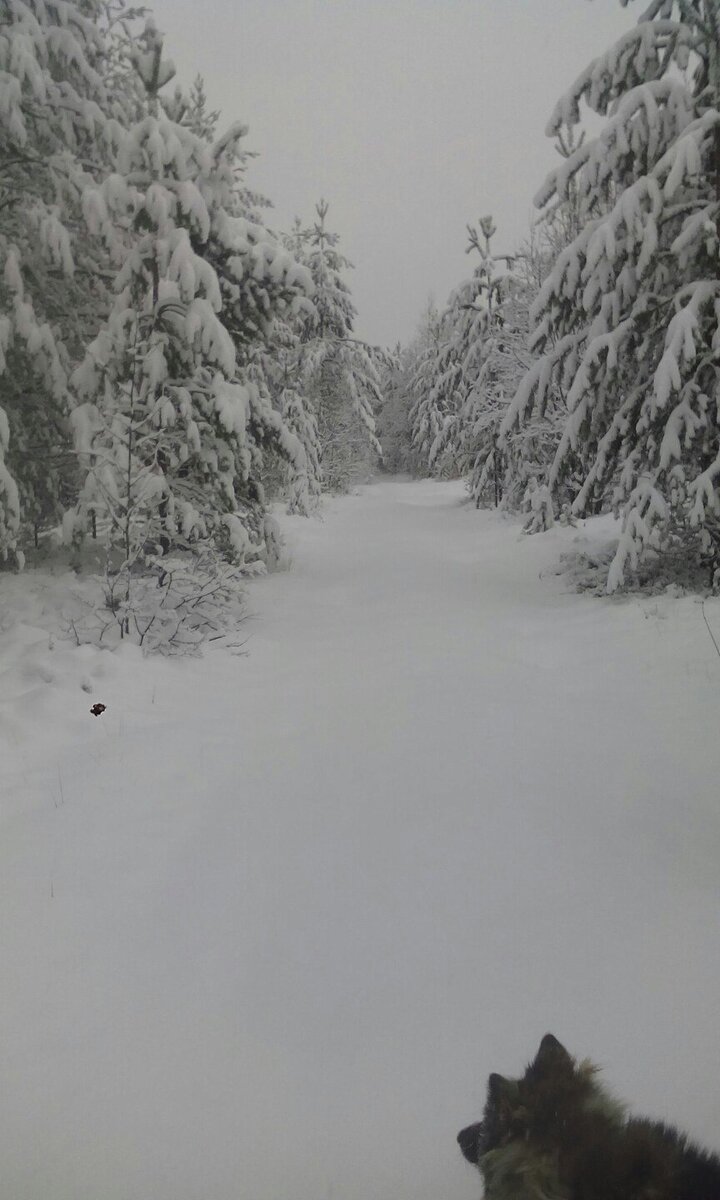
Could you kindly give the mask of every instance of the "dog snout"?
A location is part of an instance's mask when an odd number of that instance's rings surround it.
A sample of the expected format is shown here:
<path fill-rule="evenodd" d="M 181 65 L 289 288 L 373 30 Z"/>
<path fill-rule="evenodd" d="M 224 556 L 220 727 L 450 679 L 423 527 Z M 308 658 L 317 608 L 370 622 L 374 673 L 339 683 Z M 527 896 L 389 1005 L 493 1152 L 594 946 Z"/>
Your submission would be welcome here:
<path fill-rule="evenodd" d="M 466 1160 L 475 1165 L 478 1163 L 478 1153 L 480 1134 L 482 1128 L 481 1123 L 476 1123 L 461 1130 L 457 1136 L 457 1140 L 462 1153 Z"/>

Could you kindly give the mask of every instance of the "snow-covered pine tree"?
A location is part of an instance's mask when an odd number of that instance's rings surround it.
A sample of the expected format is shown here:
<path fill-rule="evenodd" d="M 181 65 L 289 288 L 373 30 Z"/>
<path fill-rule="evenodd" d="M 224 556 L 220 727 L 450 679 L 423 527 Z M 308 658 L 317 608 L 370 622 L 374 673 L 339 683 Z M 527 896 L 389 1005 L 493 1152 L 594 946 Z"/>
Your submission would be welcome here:
<path fill-rule="evenodd" d="M 291 464 L 282 464 L 282 484 L 278 492 L 286 499 L 288 512 L 308 516 L 317 509 L 322 490 L 321 449 L 314 406 L 306 393 L 301 369 L 303 349 L 296 323 L 279 320 L 275 323 L 273 339 L 262 359 L 263 370 L 275 404 L 286 426 L 298 440 L 304 451 L 304 467 L 299 471 Z"/>
<path fill-rule="evenodd" d="M 481 258 L 471 279 L 455 291 L 449 306 L 455 356 L 459 365 L 461 398 L 456 417 L 447 434 L 453 441 L 456 456 L 461 472 L 468 474 L 470 492 L 477 506 L 488 501 L 499 506 L 507 486 L 507 464 L 497 439 L 499 425 L 522 373 L 518 360 L 522 362 L 524 334 L 519 318 L 522 311 L 520 277 L 512 274 L 514 256 L 494 256 L 490 245 L 496 228 L 491 217 L 483 217 L 478 228 L 469 226 L 469 251 L 476 250 Z"/>
<path fill-rule="evenodd" d="M 286 385 L 281 389 L 279 396 L 279 411 L 288 429 L 299 441 L 305 452 L 305 471 L 292 470 L 287 487 L 287 506 L 289 512 L 307 516 L 316 508 L 322 489 L 322 474 L 320 462 L 321 452 L 316 420 L 312 409 L 306 402 L 296 381 L 288 378 Z"/>
<path fill-rule="evenodd" d="M 566 220 L 565 214 L 561 214 L 561 219 L 549 230 L 535 228 L 508 261 L 508 270 L 502 284 L 500 300 L 487 359 L 489 382 L 490 413 L 493 421 L 493 446 L 502 462 L 502 504 L 512 512 L 523 507 L 529 480 L 546 480 L 558 446 L 567 412 L 563 393 L 558 387 L 552 388 L 543 412 L 535 411 L 523 424 L 501 438 L 500 429 L 520 383 L 534 362 L 534 356 L 528 347 L 529 313 L 544 278 L 555 261 L 554 248 L 561 239 Z M 476 475 L 474 495 L 494 498 L 494 472 L 488 471 L 482 483 Z M 563 489 L 558 497 L 561 505 L 568 500 Z M 492 468 L 494 459 L 488 459 L 486 464 Z"/>
<path fill-rule="evenodd" d="M 300 324 L 300 369 L 304 383 L 304 391 L 313 409 L 317 424 L 324 486 L 331 490 L 345 491 L 357 479 L 365 476 L 374 459 L 383 455 L 375 432 L 375 411 L 381 401 L 378 365 L 381 357 L 378 351 L 352 335 L 356 312 L 348 286 L 341 273 L 353 265 L 338 251 L 339 236 L 326 228 L 327 203 L 321 200 L 316 207 L 317 219 L 312 230 L 302 231 L 297 223 L 291 239 L 310 272 L 314 287 L 313 298 L 314 312 L 305 314 Z"/>
<path fill-rule="evenodd" d="M 211 195 L 204 189 L 210 215 L 210 232 L 201 254 L 217 273 L 222 301 L 221 320 L 232 336 L 236 351 L 238 377 L 247 386 L 249 402 L 247 442 L 252 458 L 252 483 L 246 490 L 245 502 L 264 507 L 263 482 L 279 463 L 285 477 L 292 511 L 309 512 L 315 489 L 315 449 L 304 419 L 299 390 L 292 400 L 282 397 L 290 376 L 296 385 L 295 373 L 288 372 L 288 353 L 299 340 L 295 324 L 315 311 L 308 298 L 314 289 L 309 269 L 300 265 L 286 244 L 267 229 L 262 217 L 271 202 L 246 185 L 247 164 L 255 155 L 243 147 L 244 126 L 235 125 L 232 136 L 213 140 L 218 115 L 208 111 L 203 82 L 198 76 L 188 96 L 178 89 L 171 101 L 165 101 L 165 113 L 211 144 L 216 161 Z M 283 418 L 286 406 L 291 420 Z"/>
<path fill-rule="evenodd" d="M 463 474 L 463 462 L 459 454 L 460 415 L 467 396 L 468 385 L 463 370 L 463 365 L 456 340 L 454 295 L 443 316 L 442 323 L 443 335 L 433 373 L 433 384 L 427 405 L 427 414 L 433 417 L 436 423 L 437 433 L 429 448 L 428 455 L 428 468 L 434 476 L 454 476 Z"/>
<path fill-rule="evenodd" d="M 541 411 L 555 380 L 567 389 L 569 414 L 550 477 L 556 487 L 574 449 L 587 466 L 573 509 L 582 511 L 596 489 L 614 486 L 613 503 L 623 514 L 623 532 L 606 582 L 610 592 L 620 586 L 646 546 L 662 548 L 675 533 L 685 539 L 688 553 L 695 530 L 698 552 L 709 556 L 716 579 L 720 555 L 720 271 L 720 0 L 651 0 L 636 26 L 587 68 L 556 106 L 547 131 L 553 136 L 580 123 L 580 101 L 609 119 L 599 136 L 580 145 L 549 177 L 535 199 L 538 206 L 553 205 L 574 187 L 585 211 L 582 231 L 558 259 L 535 304 L 533 346 L 542 355 L 520 387 L 502 430 L 506 434 L 533 409 Z"/>
<path fill-rule="evenodd" d="M 400 361 L 407 408 L 407 420 L 409 436 L 408 468 L 415 477 L 428 475 L 428 461 L 429 449 L 436 435 L 431 414 L 427 409 L 427 399 L 441 340 L 440 315 L 432 299 L 428 299 L 426 306 L 418 322 L 413 338 L 400 354 Z"/>
<path fill-rule="evenodd" d="M 87 261 L 85 249 L 74 240 L 81 192 L 99 161 L 105 144 L 118 133 L 103 111 L 106 98 L 101 71 L 105 49 L 98 22 L 103 7 L 99 0 L 62 0 L 62 4 L 38 0 L 3 0 L 0 30 L 0 263 L 0 374 L 3 388 L 0 410 L 0 558 L 17 548 L 22 522 L 37 530 L 43 522 L 57 518 L 75 483 L 67 426 L 67 373 L 72 356 L 78 353 L 104 289 L 94 261 Z"/>
<path fill-rule="evenodd" d="M 480 246 L 477 231 L 468 226 L 471 240 L 469 249 L 478 248 L 482 261 L 472 276 L 452 292 L 442 317 L 443 336 L 439 346 L 428 410 L 436 415 L 437 431 L 428 451 L 428 466 L 434 474 L 443 474 L 452 463 L 452 474 L 467 474 L 475 455 L 471 445 L 475 422 L 470 422 L 470 408 L 475 386 L 481 372 L 487 332 L 488 309 L 483 298 L 486 283 L 491 285 L 488 294 L 491 310 L 494 305 L 496 282 L 488 270 L 488 252 Z M 493 229 L 491 218 L 483 218 L 487 246 Z"/>
<path fill-rule="evenodd" d="M 302 449 L 256 385 L 241 377 L 236 349 L 252 342 L 242 311 L 267 312 L 263 287 L 283 289 L 291 308 L 310 286 L 309 278 L 267 232 L 233 213 L 234 152 L 244 127 L 237 125 L 212 146 L 168 114 L 158 95 L 175 71 L 162 56 L 162 38 L 150 21 L 135 53 L 136 67 L 146 92 L 147 113 L 126 135 L 114 170 L 100 186 L 86 191 L 84 206 L 91 233 L 106 240 L 118 265 L 113 310 L 72 379 L 78 402 L 71 417 L 86 479 L 72 519 L 82 529 L 90 510 L 107 517 L 126 575 L 148 548 L 190 547 L 209 541 L 242 562 L 262 552 L 266 521 L 258 469 L 265 443 L 279 443 L 289 456 L 303 459 Z M 222 258 L 222 274 L 213 265 Z"/>
<path fill-rule="evenodd" d="M 414 400 L 410 410 L 411 446 L 421 470 L 434 475 L 458 475 L 458 465 L 455 461 L 452 442 L 446 437 L 446 430 L 455 423 L 459 404 L 454 386 L 461 379 L 452 341 L 452 325 L 448 309 L 441 313 L 431 304 L 421 322 L 418 345 L 410 384 Z M 438 454 L 438 447 L 442 445 L 444 453 Z"/>
<path fill-rule="evenodd" d="M 304 294 L 298 304 L 271 304 L 272 320 L 266 324 L 262 339 L 252 348 L 248 370 L 301 448 L 302 453 L 291 458 L 279 447 L 269 453 L 263 477 L 272 496 L 285 499 L 290 512 L 308 515 L 315 509 L 322 489 L 319 447 L 316 416 L 303 381 L 301 332 L 303 324 L 315 312 L 312 303 L 307 297 L 314 291 L 309 269 L 303 265 L 302 272 Z M 303 235 L 297 220 L 295 233 L 281 237 L 286 259 L 297 270 L 298 262 L 303 256 Z M 243 187 L 242 200 L 248 214 L 252 214 L 256 224 L 260 222 L 263 198 Z"/>
<path fill-rule="evenodd" d="M 411 377 L 414 372 L 414 344 L 404 347 L 398 342 L 392 353 L 392 359 L 381 375 L 382 406 L 377 418 L 377 433 L 383 449 L 383 470 L 392 473 L 412 471 L 413 464 L 411 442 L 410 412 L 414 399 L 411 390 Z"/>
<path fill-rule="evenodd" d="M 477 251 L 480 259 L 471 277 L 454 290 L 438 323 L 435 355 L 420 361 L 415 384 L 419 396 L 413 413 L 415 443 L 424 445 L 431 473 L 467 475 L 470 491 L 477 505 L 483 502 L 500 503 L 511 484 L 509 469 L 518 466 L 515 456 L 505 454 L 498 445 L 497 432 L 511 397 L 530 360 L 525 347 L 527 324 L 527 275 L 514 267 L 518 255 L 493 255 L 490 243 L 496 229 L 491 217 L 483 217 L 478 227 L 468 226 L 469 240 L 468 252 Z M 525 478 L 519 492 L 524 492 Z"/>
<path fill-rule="evenodd" d="M 513 396 L 538 356 L 529 350 L 530 313 L 542 286 L 560 256 L 581 232 L 584 224 L 584 205 L 579 198 L 577 184 L 573 180 L 563 198 L 546 207 L 519 248 L 513 271 L 515 283 L 512 297 L 513 317 L 509 324 L 521 337 L 510 338 L 510 348 L 514 362 Z M 528 481 L 547 480 L 567 419 L 566 390 L 557 376 L 546 391 L 543 405 L 534 407 L 522 422 L 503 432 L 499 439 L 507 462 L 506 501 L 509 509 L 516 510 L 526 507 Z M 584 478 L 583 450 L 578 446 L 568 457 L 562 478 L 556 482 L 555 503 L 562 512 L 567 514 Z M 584 142 L 584 131 L 559 131 L 555 148 L 564 161 Z M 589 501 L 589 511 L 597 512 L 598 498 L 595 494 Z"/>

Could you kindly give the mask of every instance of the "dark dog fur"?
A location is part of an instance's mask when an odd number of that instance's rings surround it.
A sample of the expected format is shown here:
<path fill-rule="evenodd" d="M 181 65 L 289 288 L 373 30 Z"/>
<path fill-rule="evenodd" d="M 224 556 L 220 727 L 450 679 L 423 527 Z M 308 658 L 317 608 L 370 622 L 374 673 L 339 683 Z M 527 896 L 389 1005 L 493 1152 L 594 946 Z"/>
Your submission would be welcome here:
<path fill-rule="evenodd" d="M 543 1038 L 537 1055 L 521 1079 L 512 1080 L 493 1073 L 490 1077 L 483 1120 L 461 1131 L 457 1138 L 464 1157 L 478 1167 L 483 1178 L 486 1200 L 720 1200 L 720 1158 L 693 1145 L 683 1134 L 659 1122 L 626 1117 L 622 1106 L 604 1091 L 596 1079 L 597 1069 L 588 1062 L 577 1063 L 550 1033 Z"/>

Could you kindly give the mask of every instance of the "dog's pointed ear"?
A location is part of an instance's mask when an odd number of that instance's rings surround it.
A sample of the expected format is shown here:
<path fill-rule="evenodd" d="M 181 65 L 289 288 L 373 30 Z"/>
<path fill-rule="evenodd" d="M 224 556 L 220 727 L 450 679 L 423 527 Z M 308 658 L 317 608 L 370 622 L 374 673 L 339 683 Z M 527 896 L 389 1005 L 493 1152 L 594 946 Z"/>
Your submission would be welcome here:
<path fill-rule="evenodd" d="M 462 1153 L 466 1160 L 474 1165 L 478 1165 L 479 1149 L 479 1135 L 481 1126 L 478 1122 L 461 1131 L 457 1136 L 457 1141 L 460 1147 Z"/>
<path fill-rule="evenodd" d="M 495 1103 L 499 1102 L 508 1096 L 510 1088 L 510 1082 L 504 1077 L 496 1073 L 492 1073 L 489 1077 L 488 1082 L 488 1094 L 490 1099 Z"/>
<path fill-rule="evenodd" d="M 552 1034 L 547 1033 L 542 1040 L 533 1065 L 536 1069 L 543 1070 L 556 1069 L 560 1066 L 572 1066 L 573 1060 L 564 1047 Z"/>

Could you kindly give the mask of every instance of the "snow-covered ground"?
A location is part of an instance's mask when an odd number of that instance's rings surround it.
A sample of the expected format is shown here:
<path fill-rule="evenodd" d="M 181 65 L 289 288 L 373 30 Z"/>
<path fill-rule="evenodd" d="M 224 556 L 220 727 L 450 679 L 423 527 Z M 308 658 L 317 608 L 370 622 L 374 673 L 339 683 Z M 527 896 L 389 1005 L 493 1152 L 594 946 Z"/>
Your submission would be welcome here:
<path fill-rule="evenodd" d="M 720 980 L 719 660 L 695 597 L 603 600 L 575 594 L 555 568 L 560 554 L 602 535 L 602 525 L 523 539 L 516 524 L 464 505 L 459 485 L 386 481 L 329 506 L 323 521 L 286 521 L 293 568 L 251 584 L 247 656 L 213 650 L 202 660 L 171 661 L 74 647 L 42 633 L 58 580 L 2 577 L 4 616 L 0 631 L 1 935 L 0 1192 L 16 1200 L 471 1200 L 481 1185 L 454 1145 L 456 1130 L 479 1116 L 488 1071 L 519 1072 L 550 1029 L 574 1052 L 600 1061 L 610 1086 L 641 1110 L 677 1121 L 710 1143 L 720 1127 L 717 1008 Z M 720 601 L 707 600 L 704 612 L 720 639 Z M 88 711 L 97 700 L 108 706 L 98 719 Z"/>

